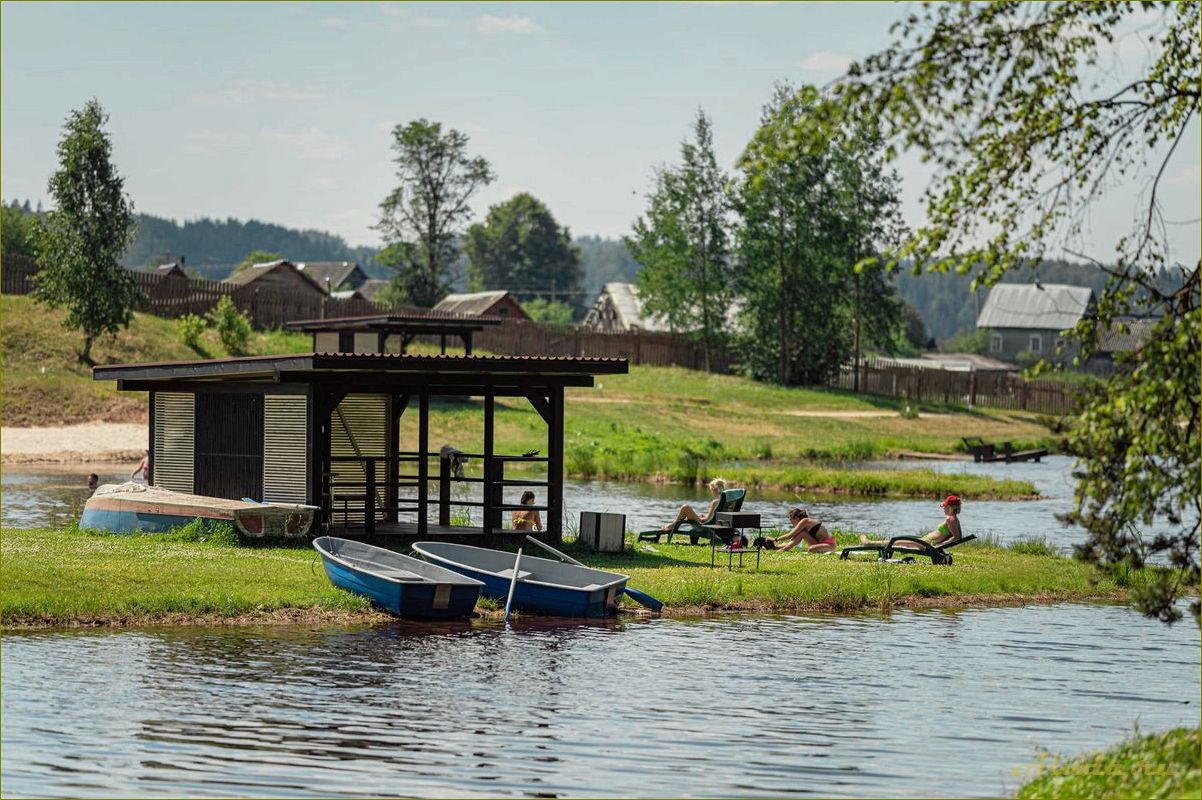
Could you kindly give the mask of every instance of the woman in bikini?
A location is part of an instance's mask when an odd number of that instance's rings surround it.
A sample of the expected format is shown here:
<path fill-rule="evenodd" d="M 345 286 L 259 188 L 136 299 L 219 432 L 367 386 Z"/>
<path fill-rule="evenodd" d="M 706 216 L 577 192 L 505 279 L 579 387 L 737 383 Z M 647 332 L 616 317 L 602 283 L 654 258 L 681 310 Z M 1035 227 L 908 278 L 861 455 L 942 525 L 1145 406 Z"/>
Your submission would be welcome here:
<path fill-rule="evenodd" d="M 962 537 L 962 531 L 958 517 L 961 510 L 961 499 L 955 495 L 949 495 L 940 505 L 945 513 L 945 520 L 934 530 L 920 537 L 933 546 L 937 547 Z M 870 540 L 862 533 L 860 537 L 861 544 L 872 545 L 888 545 L 888 540 L 874 541 Z M 900 549 L 921 549 L 918 545 L 912 542 L 901 541 L 896 543 L 895 548 Z"/>
<path fill-rule="evenodd" d="M 821 553 L 833 552 L 836 548 L 836 540 L 820 521 L 810 516 L 805 508 L 796 507 L 789 511 L 788 518 L 793 527 L 789 533 L 775 538 L 764 537 L 756 543 L 766 548 L 786 551 L 804 543 L 808 552 Z"/>
<path fill-rule="evenodd" d="M 704 516 L 700 516 L 691 505 L 682 505 L 673 521 L 662 526 L 662 530 L 667 531 L 671 530 L 675 525 L 684 520 L 690 520 L 699 524 L 710 524 L 722 494 L 726 487 L 726 482 L 720 478 L 715 478 L 709 482 L 708 486 L 712 494 L 712 498 Z"/>
<path fill-rule="evenodd" d="M 512 513 L 512 525 L 514 530 L 533 530 L 542 532 L 543 528 L 539 511 L 535 509 L 528 510 L 517 510 Z M 522 493 L 520 501 L 521 505 L 533 505 L 535 498 L 534 492 L 528 490 Z"/>

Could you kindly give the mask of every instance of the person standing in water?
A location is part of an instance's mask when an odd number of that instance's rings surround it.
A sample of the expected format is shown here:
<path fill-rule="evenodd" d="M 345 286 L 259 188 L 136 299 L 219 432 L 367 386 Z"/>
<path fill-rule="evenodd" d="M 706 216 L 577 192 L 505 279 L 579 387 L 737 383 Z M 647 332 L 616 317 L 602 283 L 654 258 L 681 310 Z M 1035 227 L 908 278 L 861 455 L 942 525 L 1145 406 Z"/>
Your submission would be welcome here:
<path fill-rule="evenodd" d="M 144 449 L 144 454 L 139 464 L 131 474 L 131 479 L 136 479 L 140 476 L 145 483 L 149 484 L 150 476 L 150 468 L 149 451 Z"/>

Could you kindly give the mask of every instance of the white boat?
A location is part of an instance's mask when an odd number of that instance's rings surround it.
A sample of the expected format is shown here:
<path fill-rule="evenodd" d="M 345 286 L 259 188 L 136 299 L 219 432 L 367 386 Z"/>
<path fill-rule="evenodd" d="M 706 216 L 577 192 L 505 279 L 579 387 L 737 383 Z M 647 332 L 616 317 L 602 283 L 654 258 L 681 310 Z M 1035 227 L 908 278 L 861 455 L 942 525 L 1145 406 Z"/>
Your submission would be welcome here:
<path fill-rule="evenodd" d="M 207 521 L 230 523 L 246 536 L 254 538 L 268 536 L 301 537 L 308 532 L 319 510 L 316 506 L 281 503 L 262 503 L 246 500 L 235 500 L 182 493 L 132 482 L 101 485 L 86 503 L 80 521 L 80 528 L 106 530 L 119 533 L 136 532 L 164 532 L 199 519 Z"/>

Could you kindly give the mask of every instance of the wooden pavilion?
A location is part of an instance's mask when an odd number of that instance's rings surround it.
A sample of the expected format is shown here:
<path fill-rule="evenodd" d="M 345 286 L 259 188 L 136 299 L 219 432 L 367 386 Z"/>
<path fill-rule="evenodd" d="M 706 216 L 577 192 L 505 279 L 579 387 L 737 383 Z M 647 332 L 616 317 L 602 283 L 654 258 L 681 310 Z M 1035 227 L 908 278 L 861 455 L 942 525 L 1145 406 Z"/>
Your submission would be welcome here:
<path fill-rule="evenodd" d="M 313 351 L 319 353 L 386 353 L 403 354 L 416 336 L 439 336 L 442 354 L 446 354 L 448 336 L 460 338 L 467 356 L 472 354 L 472 337 L 486 326 L 501 324 L 502 319 L 494 317 L 470 317 L 446 314 L 393 314 L 290 321 L 283 326 L 287 329 L 312 333 Z"/>
<path fill-rule="evenodd" d="M 530 357 L 364 353 L 308 354 L 95 366 L 94 380 L 116 380 L 119 390 L 149 392 L 151 484 L 172 490 L 224 498 L 306 503 L 320 507 L 323 528 L 339 535 L 465 536 L 502 533 L 504 513 L 521 507 L 543 510 L 548 537 L 555 541 L 562 537 L 564 388 L 592 386 L 594 375 L 627 373 L 625 359 L 577 357 Z M 430 401 L 432 397 L 483 398 L 483 452 L 462 454 L 482 464 L 481 477 L 456 477 L 453 460 L 430 448 Z M 496 398 L 525 398 L 547 424 L 545 456 L 498 452 L 494 446 Z M 415 409 L 417 414 L 416 449 L 401 451 L 401 418 Z M 480 508 L 481 526 L 452 525 L 453 507 Z M 516 491 L 545 488 L 545 503 L 519 507 Z M 545 478 L 506 475 L 507 467 L 545 468 Z M 451 494 L 455 483 L 470 491 Z"/>

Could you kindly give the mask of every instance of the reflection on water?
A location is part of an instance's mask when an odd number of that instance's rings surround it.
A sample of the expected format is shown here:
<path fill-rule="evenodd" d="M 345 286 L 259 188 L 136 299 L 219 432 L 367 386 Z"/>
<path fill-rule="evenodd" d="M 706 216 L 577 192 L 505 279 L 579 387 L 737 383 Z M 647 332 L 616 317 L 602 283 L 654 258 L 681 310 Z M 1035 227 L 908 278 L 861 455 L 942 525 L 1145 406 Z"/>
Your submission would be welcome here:
<path fill-rule="evenodd" d="M 1199 634 L 1195 625 L 1166 628 L 1117 606 L 1057 606 L 846 617 L 755 617 L 520 628 L 511 632 L 483 625 L 362 629 L 185 630 L 7 635 L 3 643 L 2 779 L 6 795 L 373 796 L 740 796 L 763 795 L 878 796 L 994 796 L 1011 792 L 1022 781 L 1011 769 L 1032 762 L 1037 744 L 1066 754 L 1108 746 L 1129 735 L 1135 722 L 1148 731 L 1197 722 Z M 927 752 L 920 763 L 897 753 Z"/>
<path fill-rule="evenodd" d="M 930 469 L 948 475 L 946 493 L 965 494 L 957 487 L 956 476 L 964 473 L 1031 481 L 1042 497 L 1031 501 L 979 501 L 966 494 L 962 519 L 965 532 L 993 537 L 1005 543 L 1021 538 L 1044 537 L 1065 554 L 1086 538 L 1083 529 L 1063 526 L 1055 517 L 1072 509 L 1073 482 L 1070 457 L 1052 456 L 1039 463 L 986 464 L 958 461 L 884 461 L 852 466 L 894 469 Z M 778 491 L 752 490 L 744 509 L 760 513 L 766 525 L 786 525 L 788 508 L 802 502 L 831 528 L 871 533 L 875 536 L 922 533 L 932 530 L 943 518 L 937 501 L 798 495 Z M 602 511 L 626 514 L 629 529 L 638 530 L 656 527 L 671 518 L 685 501 L 703 508 L 709 501 L 703 488 L 670 485 L 597 481 L 566 481 L 564 491 L 565 517 L 573 526 L 581 511 Z M 27 472 L 18 467 L 3 471 L 1 525 L 16 527 L 59 526 L 76 518 L 89 493 L 85 487 L 87 471 Z M 119 482 L 129 477 L 108 471 L 100 475 L 102 482 Z"/>

